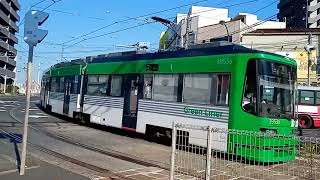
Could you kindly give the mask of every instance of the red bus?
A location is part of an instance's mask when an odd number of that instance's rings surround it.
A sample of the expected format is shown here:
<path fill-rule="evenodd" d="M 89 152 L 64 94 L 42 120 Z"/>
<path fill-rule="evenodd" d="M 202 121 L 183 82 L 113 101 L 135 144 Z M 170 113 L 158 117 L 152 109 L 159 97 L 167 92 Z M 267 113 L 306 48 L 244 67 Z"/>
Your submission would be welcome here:
<path fill-rule="evenodd" d="M 320 87 L 304 86 L 299 86 L 298 89 L 298 96 L 297 100 L 298 106 L 298 112 L 299 126 L 302 128 L 315 128 L 320 127 Z"/>

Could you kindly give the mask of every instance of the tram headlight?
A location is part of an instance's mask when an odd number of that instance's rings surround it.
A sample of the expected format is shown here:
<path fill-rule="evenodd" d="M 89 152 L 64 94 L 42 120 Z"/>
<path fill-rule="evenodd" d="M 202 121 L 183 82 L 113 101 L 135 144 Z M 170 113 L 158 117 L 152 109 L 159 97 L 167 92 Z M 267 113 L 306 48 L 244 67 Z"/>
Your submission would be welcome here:
<path fill-rule="evenodd" d="M 277 134 L 277 130 L 273 129 L 269 129 L 261 128 L 260 131 L 262 133 L 270 135 L 276 135 Z"/>

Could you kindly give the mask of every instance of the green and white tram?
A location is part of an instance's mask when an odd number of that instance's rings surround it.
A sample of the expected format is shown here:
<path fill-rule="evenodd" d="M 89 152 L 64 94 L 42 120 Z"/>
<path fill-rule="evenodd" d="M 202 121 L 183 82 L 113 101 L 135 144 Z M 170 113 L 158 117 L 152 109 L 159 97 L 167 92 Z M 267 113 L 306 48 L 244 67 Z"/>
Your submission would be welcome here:
<path fill-rule="evenodd" d="M 254 50 L 235 45 L 228 45 L 215 47 L 195 48 L 184 50 L 140 54 L 136 52 L 126 52 L 86 58 L 58 64 L 50 68 L 42 78 L 41 105 L 52 112 L 64 115 L 87 122 L 110 126 L 153 136 L 158 133 L 170 137 L 172 122 L 199 125 L 210 125 L 217 128 L 242 130 L 284 135 L 292 135 L 298 123 L 294 118 L 294 96 L 296 76 L 296 64 L 294 60 L 273 54 Z M 260 157 L 255 159 L 262 162 L 285 161 L 293 159 L 295 154 L 285 150 L 294 148 L 284 142 L 268 141 L 269 148 L 260 148 L 253 150 L 251 146 L 227 147 L 227 138 L 221 140 L 225 143 L 214 148 L 224 151 L 231 151 L 242 156 L 245 151 L 249 159 L 258 153 Z M 194 139 L 190 139 L 189 144 L 202 145 Z M 260 139 L 259 143 L 268 140 Z M 190 131 L 190 136 L 195 132 Z"/>

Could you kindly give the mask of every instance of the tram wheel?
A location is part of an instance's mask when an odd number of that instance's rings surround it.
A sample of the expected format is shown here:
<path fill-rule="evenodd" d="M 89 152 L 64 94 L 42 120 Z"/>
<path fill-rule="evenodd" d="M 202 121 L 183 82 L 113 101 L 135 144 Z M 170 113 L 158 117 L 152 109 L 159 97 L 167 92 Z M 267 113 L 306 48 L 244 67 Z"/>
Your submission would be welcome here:
<path fill-rule="evenodd" d="M 301 115 L 303 116 L 299 116 L 299 126 L 304 129 L 308 129 L 313 127 L 313 121 L 311 117 L 307 115 Z"/>

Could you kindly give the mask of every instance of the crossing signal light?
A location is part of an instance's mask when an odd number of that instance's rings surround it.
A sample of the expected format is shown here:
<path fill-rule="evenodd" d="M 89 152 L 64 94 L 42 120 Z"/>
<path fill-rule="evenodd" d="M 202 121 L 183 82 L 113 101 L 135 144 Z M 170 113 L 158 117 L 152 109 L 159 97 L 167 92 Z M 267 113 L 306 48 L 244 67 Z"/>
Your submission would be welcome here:
<path fill-rule="evenodd" d="M 31 10 L 26 13 L 25 18 L 24 35 L 24 39 L 26 43 L 30 45 L 35 46 L 39 43 L 47 36 L 48 32 L 47 30 L 37 29 L 48 19 L 49 15 L 49 14 L 45 12 L 33 10 Z"/>

